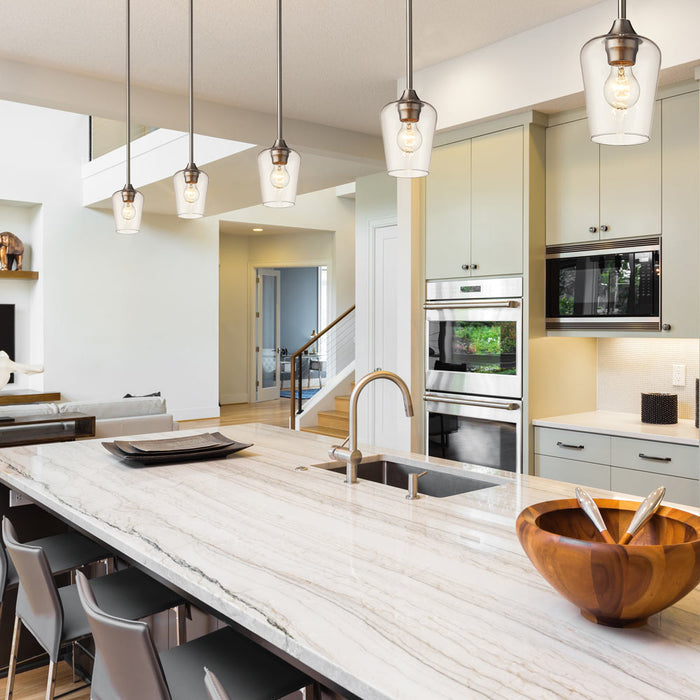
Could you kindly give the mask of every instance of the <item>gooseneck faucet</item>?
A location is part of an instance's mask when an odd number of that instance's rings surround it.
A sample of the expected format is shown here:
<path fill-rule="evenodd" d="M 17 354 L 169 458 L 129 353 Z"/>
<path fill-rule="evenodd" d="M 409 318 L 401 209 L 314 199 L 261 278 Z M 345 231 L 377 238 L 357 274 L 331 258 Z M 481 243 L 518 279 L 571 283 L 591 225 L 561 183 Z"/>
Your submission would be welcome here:
<path fill-rule="evenodd" d="M 329 451 L 329 458 L 346 463 L 346 484 L 352 484 L 357 482 L 357 468 L 362 459 L 362 454 L 357 447 L 357 408 L 359 396 L 364 388 L 373 381 L 379 379 L 386 379 L 396 384 L 402 392 L 405 414 L 409 418 L 413 416 L 413 406 L 409 390 L 402 378 L 393 372 L 378 370 L 367 374 L 358 381 L 351 394 L 349 402 L 349 433 L 347 441 L 348 446 L 333 446 Z"/>

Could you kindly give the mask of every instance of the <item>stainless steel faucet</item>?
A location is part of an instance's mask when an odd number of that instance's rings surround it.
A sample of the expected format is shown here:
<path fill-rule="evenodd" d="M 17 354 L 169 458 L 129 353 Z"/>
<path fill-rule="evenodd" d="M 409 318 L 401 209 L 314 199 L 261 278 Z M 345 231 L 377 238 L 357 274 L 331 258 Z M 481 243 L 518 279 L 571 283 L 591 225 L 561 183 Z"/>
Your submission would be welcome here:
<path fill-rule="evenodd" d="M 347 440 L 348 446 L 333 446 L 329 451 L 329 457 L 337 461 L 346 463 L 346 484 L 352 484 L 357 482 L 357 466 L 361 463 L 362 454 L 357 447 L 357 407 L 360 394 L 364 388 L 373 381 L 379 379 L 388 379 L 397 385 L 402 393 L 406 417 L 413 417 L 413 406 L 409 390 L 406 384 L 397 374 L 387 371 L 378 370 L 367 374 L 358 381 L 351 394 L 349 402 L 349 435 Z"/>

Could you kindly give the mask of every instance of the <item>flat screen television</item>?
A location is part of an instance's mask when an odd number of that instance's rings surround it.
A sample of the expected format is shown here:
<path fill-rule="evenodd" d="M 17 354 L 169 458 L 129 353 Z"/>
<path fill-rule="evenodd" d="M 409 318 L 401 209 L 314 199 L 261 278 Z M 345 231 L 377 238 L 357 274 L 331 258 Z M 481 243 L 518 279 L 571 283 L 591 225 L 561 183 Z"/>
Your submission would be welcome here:
<path fill-rule="evenodd" d="M 15 306 L 12 304 L 0 304 L 0 350 L 4 351 L 9 355 L 10 359 L 15 360 Z M 9 381 L 11 384 L 14 380 L 14 375 L 12 374 Z"/>

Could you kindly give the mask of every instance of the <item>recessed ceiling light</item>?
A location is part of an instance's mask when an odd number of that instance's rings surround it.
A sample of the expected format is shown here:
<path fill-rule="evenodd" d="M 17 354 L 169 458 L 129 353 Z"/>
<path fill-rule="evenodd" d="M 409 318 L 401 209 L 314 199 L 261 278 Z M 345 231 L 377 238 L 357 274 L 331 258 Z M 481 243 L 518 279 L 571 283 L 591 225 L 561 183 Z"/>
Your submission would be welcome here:
<path fill-rule="evenodd" d="M 263 230 L 263 228 L 253 228 L 252 231 L 255 232 L 262 232 Z"/>

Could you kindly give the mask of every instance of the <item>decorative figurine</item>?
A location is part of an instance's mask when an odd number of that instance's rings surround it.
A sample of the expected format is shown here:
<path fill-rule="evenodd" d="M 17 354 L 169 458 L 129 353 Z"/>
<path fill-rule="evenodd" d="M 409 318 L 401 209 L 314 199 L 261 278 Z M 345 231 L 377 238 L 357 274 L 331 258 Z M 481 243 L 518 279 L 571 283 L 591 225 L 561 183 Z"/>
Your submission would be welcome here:
<path fill-rule="evenodd" d="M 26 374 L 30 374 L 43 373 L 44 369 L 43 365 L 27 365 L 17 363 L 11 360 L 5 351 L 0 351 L 0 389 L 4 388 L 9 381 L 10 375 L 14 372 Z"/>
<path fill-rule="evenodd" d="M 18 237 L 10 232 L 0 232 L 0 270 L 5 271 L 12 270 L 16 262 L 16 270 L 22 270 L 22 264 L 24 252 L 24 245 Z"/>

